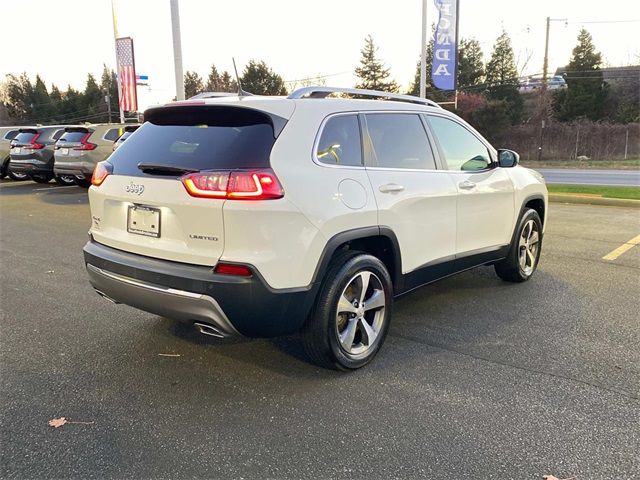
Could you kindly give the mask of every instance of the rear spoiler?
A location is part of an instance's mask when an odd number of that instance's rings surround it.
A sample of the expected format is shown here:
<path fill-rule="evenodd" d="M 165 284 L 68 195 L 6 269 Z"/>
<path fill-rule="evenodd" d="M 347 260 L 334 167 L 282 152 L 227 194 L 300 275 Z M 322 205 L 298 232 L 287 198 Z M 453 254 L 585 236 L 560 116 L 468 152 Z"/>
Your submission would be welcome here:
<path fill-rule="evenodd" d="M 66 132 L 81 132 L 86 133 L 93 132 L 94 130 L 84 127 L 78 126 L 80 127 L 65 127 L 64 130 Z"/>
<path fill-rule="evenodd" d="M 35 134 L 39 132 L 38 131 L 36 128 L 21 128 L 17 131 L 19 131 L 19 133 L 31 133 Z"/>

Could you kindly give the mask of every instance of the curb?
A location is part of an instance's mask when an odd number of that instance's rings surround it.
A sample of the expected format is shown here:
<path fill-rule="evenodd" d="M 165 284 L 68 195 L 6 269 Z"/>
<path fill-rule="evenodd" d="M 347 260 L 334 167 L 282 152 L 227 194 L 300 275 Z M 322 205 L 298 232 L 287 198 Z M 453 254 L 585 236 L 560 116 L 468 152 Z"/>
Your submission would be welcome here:
<path fill-rule="evenodd" d="M 550 202 L 577 204 L 584 204 L 597 205 L 612 206 L 625 207 L 640 208 L 640 200 L 611 198 L 608 198 L 593 196 L 567 194 L 549 194 L 548 198 Z"/>

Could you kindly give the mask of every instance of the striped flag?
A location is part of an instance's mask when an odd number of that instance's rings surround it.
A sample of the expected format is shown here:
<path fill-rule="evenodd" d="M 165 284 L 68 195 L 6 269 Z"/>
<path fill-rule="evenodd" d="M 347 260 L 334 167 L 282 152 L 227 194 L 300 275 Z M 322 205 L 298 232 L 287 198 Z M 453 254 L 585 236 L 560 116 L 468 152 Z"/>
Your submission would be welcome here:
<path fill-rule="evenodd" d="M 116 39 L 116 48 L 118 72 L 118 79 L 121 88 L 120 95 L 120 108 L 125 111 L 137 111 L 137 100 L 136 79 L 133 42 L 132 38 L 128 37 L 124 37 Z"/>

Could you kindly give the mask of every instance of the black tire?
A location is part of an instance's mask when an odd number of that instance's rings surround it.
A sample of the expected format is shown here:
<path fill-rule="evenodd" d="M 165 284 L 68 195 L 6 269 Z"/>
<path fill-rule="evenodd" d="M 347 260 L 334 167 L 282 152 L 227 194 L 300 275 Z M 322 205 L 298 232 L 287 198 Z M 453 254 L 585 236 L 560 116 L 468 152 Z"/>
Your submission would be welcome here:
<path fill-rule="evenodd" d="M 24 181 L 29 179 L 29 175 L 22 173 L 16 173 L 11 171 L 10 167 L 10 163 L 8 163 L 7 166 L 7 173 L 8 177 L 15 181 Z"/>
<path fill-rule="evenodd" d="M 518 283 L 529 280 L 537 268 L 542 247 L 542 223 L 538 213 L 532 209 L 526 209 L 522 214 L 512 241 L 507 257 L 494 265 L 495 271 L 500 278 L 505 281 Z M 530 262 L 533 257 L 532 266 L 527 263 L 524 268 L 520 258 L 524 248 L 529 249 L 528 245 L 524 247 L 521 244 L 521 239 L 524 239 L 523 235 L 527 236 L 527 227 L 533 221 L 537 234 L 537 247 L 525 262 Z M 524 252 L 526 258 L 528 254 Z"/>
<path fill-rule="evenodd" d="M 6 171 L 8 170 L 9 158 L 5 158 L 0 166 L 0 179 L 4 178 L 6 177 L 8 172 Z"/>
<path fill-rule="evenodd" d="M 328 269 L 319 292 L 317 300 L 312 313 L 305 323 L 301 331 L 303 345 L 312 362 L 323 367 L 348 371 L 362 367 L 373 359 L 384 342 L 390 323 L 393 301 L 393 285 L 389 274 L 384 264 L 376 257 L 357 251 L 343 251 L 333 259 Z M 375 295 L 378 291 L 378 298 L 383 295 L 385 307 L 362 313 L 362 319 L 357 319 L 355 312 L 352 317 L 338 316 L 338 302 L 346 288 L 352 285 L 358 275 L 367 272 L 372 273 L 368 291 Z M 339 338 L 339 323 L 344 320 L 348 326 L 353 321 L 355 334 L 349 342 L 355 344 L 359 335 L 361 348 L 365 348 L 364 352 L 354 355 L 344 348 Z M 376 322 L 381 322 L 371 345 L 364 345 L 365 339 L 369 338 L 363 330 L 360 321 L 368 321 L 370 328 Z M 382 288 L 373 290 L 374 284 Z M 364 316 L 369 314 L 369 320 Z M 380 289 L 385 290 L 381 295 Z M 343 332 L 347 329 L 345 325 Z"/>
<path fill-rule="evenodd" d="M 76 178 L 75 181 L 76 185 L 77 185 L 83 188 L 89 188 L 91 185 L 91 181 L 86 179 L 80 179 Z"/>
<path fill-rule="evenodd" d="M 73 175 L 55 175 L 54 178 L 55 182 L 59 185 L 64 186 L 72 186 L 76 185 L 75 178 Z"/>
<path fill-rule="evenodd" d="M 32 180 L 38 183 L 45 184 L 50 182 L 53 177 L 53 175 L 49 174 L 36 174 L 31 176 Z"/>

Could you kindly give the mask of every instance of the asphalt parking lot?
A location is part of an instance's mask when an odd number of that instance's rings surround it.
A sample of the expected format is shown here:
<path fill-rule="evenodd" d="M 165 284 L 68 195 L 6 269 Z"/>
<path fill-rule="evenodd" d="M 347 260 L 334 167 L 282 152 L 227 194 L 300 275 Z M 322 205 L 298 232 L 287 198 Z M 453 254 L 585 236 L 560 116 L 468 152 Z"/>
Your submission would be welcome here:
<path fill-rule="evenodd" d="M 529 283 L 514 285 L 501 282 L 488 267 L 479 268 L 416 291 L 396 304 L 391 332 L 379 356 L 365 369 L 349 374 L 323 370 L 307 364 L 295 338 L 217 343 L 165 319 L 106 301 L 93 292 L 86 279 L 81 251 L 90 221 L 86 192 L 79 188 L 0 181 L 1 381 L 1 476 L 5 478 L 329 478 L 540 479 L 546 474 L 579 480 L 639 478 L 640 424 L 640 246 L 635 246 L 610 262 L 601 258 L 640 234 L 640 211 L 616 207 L 552 204 L 539 271 Z M 53 429 L 47 421 L 61 416 L 78 423 Z"/>

